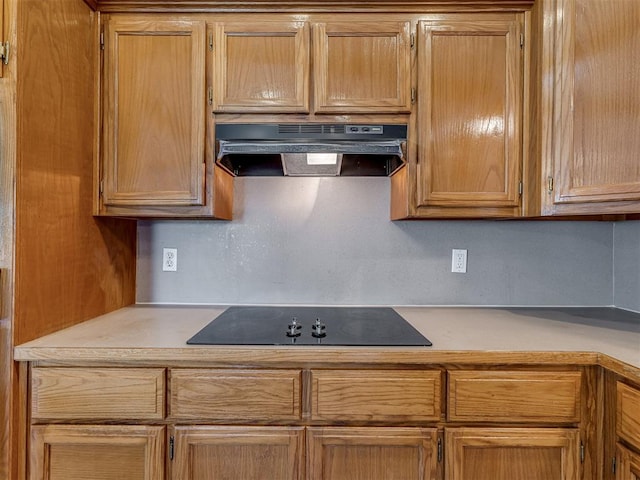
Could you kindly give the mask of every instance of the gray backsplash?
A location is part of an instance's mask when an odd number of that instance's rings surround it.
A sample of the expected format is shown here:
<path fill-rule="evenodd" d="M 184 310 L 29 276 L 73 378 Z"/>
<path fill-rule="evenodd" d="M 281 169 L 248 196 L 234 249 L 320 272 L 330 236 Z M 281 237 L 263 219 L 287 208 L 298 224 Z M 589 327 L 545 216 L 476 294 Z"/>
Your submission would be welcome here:
<path fill-rule="evenodd" d="M 619 222 L 614 224 L 614 304 L 619 307 L 640 312 L 640 221 L 634 221 L 632 222 Z"/>
<path fill-rule="evenodd" d="M 235 219 L 231 222 L 207 221 L 140 221 L 138 229 L 137 301 L 143 303 L 376 305 L 573 305 L 596 306 L 614 305 L 640 311 L 638 288 L 640 283 L 639 222 L 616 223 L 603 222 L 519 221 L 389 221 L 389 180 L 385 178 L 250 178 L 236 178 Z M 468 274 L 451 273 L 451 248 L 468 248 Z M 178 272 L 161 271 L 162 247 L 178 248 Z"/>

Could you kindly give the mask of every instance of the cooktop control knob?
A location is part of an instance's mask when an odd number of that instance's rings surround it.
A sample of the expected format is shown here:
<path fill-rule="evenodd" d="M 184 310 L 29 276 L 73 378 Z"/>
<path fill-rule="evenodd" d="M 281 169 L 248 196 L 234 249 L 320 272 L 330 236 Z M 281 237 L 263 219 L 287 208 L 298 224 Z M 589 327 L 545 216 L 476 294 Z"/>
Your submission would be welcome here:
<path fill-rule="evenodd" d="M 288 331 L 287 329 L 286 335 L 289 337 L 297 337 L 301 335 L 301 325 L 298 324 L 297 319 L 296 317 L 293 317 L 291 322 L 288 326 Z"/>
<path fill-rule="evenodd" d="M 312 336 L 315 337 L 319 338 L 327 336 L 326 335 L 326 325 L 325 325 L 317 318 L 314 325 L 312 327 Z"/>

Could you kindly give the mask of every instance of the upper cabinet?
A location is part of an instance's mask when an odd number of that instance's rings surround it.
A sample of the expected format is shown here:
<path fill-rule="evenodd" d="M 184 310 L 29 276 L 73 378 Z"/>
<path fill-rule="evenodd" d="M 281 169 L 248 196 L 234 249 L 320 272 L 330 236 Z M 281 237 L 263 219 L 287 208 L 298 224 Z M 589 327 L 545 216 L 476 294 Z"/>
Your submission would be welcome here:
<path fill-rule="evenodd" d="M 617 0 L 613 2 L 601 2 L 589 0 L 560 0 L 545 3 L 544 17 L 552 20 L 552 27 L 545 30 L 541 77 L 543 90 L 542 119 L 542 213 L 546 215 L 626 213 L 640 213 L 640 95 L 640 66 L 637 60 L 640 49 L 640 32 L 637 27 L 640 16 L 640 3 L 636 0 Z"/>
<path fill-rule="evenodd" d="M 214 172 L 213 161 L 206 158 L 206 89 L 207 39 L 205 22 L 201 20 L 171 19 L 165 17 L 113 15 L 106 20 L 104 33 L 103 118 L 102 161 L 98 213 L 112 215 L 147 216 L 213 216 L 230 217 L 230 199 L 227 206 L 223 200 L 216 202 L 215 193 L 225 193 L 224 185 L 213 186 L 215 173 L 219 184 L 224 182 L 224 172 Z"/>
<path fill-rule="evenodd" d="M 379 21 L 385 17 L 370 17 L 365 21 L 341 22 L 312 22 L 296 21 L 283 15 L 283 21 L 253 19 L 249 21 L 228 21 L 215 23 L 213 104 L 215 113 L 408 113 L 411 107 L 411 34 L 409 21 Z M 310 82 L 314 84 L 314 97 L 310 103 Z"/>
<path fill-rule="evenodd" d="M 219 23 L 215 24 L 215 41 L 214 92 L 213 96 L 214 110 L 218 112 L 300 112 L 305 113 L 309 111 L 309 28 L 307 22 L 263 22 L 247 21 Z"/>
<path fill-rule="evenodd" d="M 418 65 L 417 143 L 415 156 L 406 169 L 393 179 L 392 196 L 392 217 L 512 217 L 521 215 L 520 196 L 522 152 L 523 51 L 521 39 L 522 17 L 517 14 L 469 14 L 444 16 L 436 20 L 419 22 L 417 47 Z"/>
<path fill-rule="evenodd" d="M 314 23 L 313 28 L 314 54 L 315 110 L 319 113 L 342 113 L 353 112 L 372 113 L 395 112 L 409 112 L 411 107 L 411 35 L 409 22 L 369 21 Z"/>

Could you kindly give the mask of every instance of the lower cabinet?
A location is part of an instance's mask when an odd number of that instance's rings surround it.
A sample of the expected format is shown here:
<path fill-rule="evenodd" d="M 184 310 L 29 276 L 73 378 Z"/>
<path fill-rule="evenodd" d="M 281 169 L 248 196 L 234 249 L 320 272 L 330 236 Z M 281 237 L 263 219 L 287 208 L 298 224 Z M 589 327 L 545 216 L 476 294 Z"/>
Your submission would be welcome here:
<path fill-rule="evenodd" d="M 427 480 L 436 478 L 437 444 L 437 430 L 425 428 L 363 427 L 334 427 L 318 428 L 310 427 L 307 433 L 307 456 L 308 480 Z"/>
<path fill-rule="evenodd" d="M 539 480 L 577 480 L 579 476 L 579 429 L 545 428 L 446 428 L 445 433 L 445 449 L 446 455 L 445 480 L 512 480 L 516 479 Z"/>
<path fill-rule="evenodd" d="M 616 471 L 616 480 L 640 480 L 640 454 L 634 452 L 626 448 L 620 444 L 617 445 L 617 453 L 618 463 Z"/>
<path fill-rule="evenodd" d="M 33 425 L 31 429 L 30 480 L 164 480 L 165 438 L 165 426 L 152 426 L 74 425 Z"/>
<path fill-rule="evenodd" d="M 207 426 L 178 426 L 173 429 L 174 455 L 172 469 L 172 478 L 176 480 L 198 480 L 221 479 L 256 480 L 268 479 L 289 480 L 302 480 L 304 473 L 304 427 L 229 427 Z"/>

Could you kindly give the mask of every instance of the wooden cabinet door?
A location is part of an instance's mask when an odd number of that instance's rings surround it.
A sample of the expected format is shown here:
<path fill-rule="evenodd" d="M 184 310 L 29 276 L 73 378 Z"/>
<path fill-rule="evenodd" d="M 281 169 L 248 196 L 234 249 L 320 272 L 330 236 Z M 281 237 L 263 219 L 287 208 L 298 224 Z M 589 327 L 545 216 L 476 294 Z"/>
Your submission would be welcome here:
<path fill-rule="evenodd" d="M 317 23 L 313 24 L 314 39 L 314 53 L 315 111 L 321 113 L 359 112 L 364 113 L 389 112 L 409 112 L 411 108 L 410 41 L 410 22 L 370 21 Z"/>
<path fill-rule="evenodd" d="M 426 480 L 436 478 L 437 440 L 437 429 L 409 428 L 388 428 L 326 427 L 326 428 L 308 428 L 307 479 L 312 480 Z"/>
<path fill-rule="evenodd" d="M 220 112 L 309 112 L 309 30 L 307 22 L 236 22 L 220 23 L 215 25 L 214 110 Z"/>
<path fill-rule="evenodd" d="M 640 212 L 640 121 L 640 77 L 638 20 L 640 16 L 640 3 L 636 0 L 618 0 L 611 2 L 584 0 L 560 0 L 549 16 L 555 20 L 554 47 L 550 54 L 556 62 L 549 67 L 554 69 L 552 104 L 545 104 L 549 119 L 547 153 L 543 153 L 543 160 L 551 158 L 552 162 L 546 165 L 547 180 L 543 195 L 543 214 L 580 213 L 621 213 Z"/>
<path fill-rule="evenodd" d="M 632 452 L 632 451 L 619 444 L 617 446 L 617 457 L 616 480 L 640 480 L 640 454 Z"/>
<path fill-rule="evenodd" d="M 579 442 L 578 429 L 530 428 L 447 428 L 445 432 L 445 480 L 512 480 L 516 479 L 539 480 L 578 480 L 579 468 Z"/>
<path fill-rule="evenodd" d="M 32 427 L 31 439 L 30 480 L 162 480 L 164 476 L 164 426 L 106 426 L 37 425 Z"/>
<path fill-rule="evenodd" d="M 224 427 L 202 426 L 178 426 L 173 430 L 175 454 L 172 475 L 175 480 L 198 480 L 221 479 L 256 480 L 272 479 L 285 480 L 303 480 L 304 431 L 303 427 Z"/>
<path fill-rule="evenodd" d="M 187 206 L 204 205 L 205 120 L 205 76 L 206 32 L 205 22 L 200 20 L 172 19 L 154 17 L 112 16 L 105 23 L 104 100 L 104 154 L 102 203 L 107 206 L 154 206 L 158 205 Z"/>
<path fill-rule="evenodd" d="M 418 171 L 417 206 L 424 207 L 424 214 L 459 216 L 518 216 L 520 212 L 519 182 L 521 177 L 522 69 L 522 52 L 520 43 L 521 21 L 518 15 L 506 14 L 489 19 L 476 15 L 467 15 L 465 19 L 426 21 L 419 22 L 418 61 Z"/>

